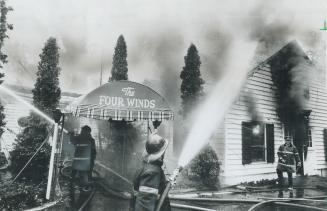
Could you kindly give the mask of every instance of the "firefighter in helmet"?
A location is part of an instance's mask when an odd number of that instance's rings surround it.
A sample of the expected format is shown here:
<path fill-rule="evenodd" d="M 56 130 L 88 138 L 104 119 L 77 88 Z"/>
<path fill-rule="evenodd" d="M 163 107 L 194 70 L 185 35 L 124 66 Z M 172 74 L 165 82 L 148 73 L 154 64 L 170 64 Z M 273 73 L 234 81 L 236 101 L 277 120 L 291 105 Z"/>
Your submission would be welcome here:
<path fill-rule="evenodd" d="M 283 179 L 283 172 L 287 172 L 288 176 L 288 188 L 289 190 L 293 190 L 293 182 L 292 173 L 296 172 L 297 168 L 301 167 L 301 163 L 298 151 L 294 145 L 292 143 L 292 137 L 290 136 L 285 136 L 285 143 L 280 146 L 277 153 L 278 155 L 278 162 L 276 172 L 277 170 L 278 179 L 278 183 L 281 189 L 282 188 L 284 184 Z"/>
<path fill-rule="evenodd" d="M 74 136 L 71 138 L 71 142 L 76 146 L 75 150 L 72 167 L 73 171 L 72 172 L 72 182 L 74 182 L 77 172 L 82 180 L 82 184 L 86 186 L 91 178 L 90 177 L 90 176 L 92 172 L 94 164 L 95 156 L 96 156 L 95 141 L 92 137 L 91 134 L 91 128 L 87 125 L 86 125 L 81 128 L 81 132 L 78 136 Z"/>
<path fill-rule="evenodd" d="M 155 210 L 160 197 L 164 190 L 166 186 L 167 182 L 164 172 L 162 168 L 164 155 L 168 145 L 168 141 L 157 134 L 154 133 L 149 136 L 149 138 L 146 143 L 145 148 L 146 148 L 143 154 L 143 158 L 142 167 L 136 172 L 133 183 L 134 187 L 134 197 L 132 197 L 131 206 L 131 211 L 153 211 Z M 160 211 L 171 211 L 170 203 L 168 198 L 166 198 Z"/>

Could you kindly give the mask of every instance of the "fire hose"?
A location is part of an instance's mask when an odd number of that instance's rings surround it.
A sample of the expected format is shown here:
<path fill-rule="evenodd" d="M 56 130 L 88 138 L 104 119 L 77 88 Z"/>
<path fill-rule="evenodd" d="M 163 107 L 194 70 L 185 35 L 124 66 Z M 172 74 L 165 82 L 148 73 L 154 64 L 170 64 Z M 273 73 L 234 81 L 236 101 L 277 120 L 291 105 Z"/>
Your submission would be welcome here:
<path fill-rule="evenodd" d="M 274 203 L 273 204 L 284 206 L 287 206 L 295 208 L 304 208 L 312 210 L 320 210 L 327 211 L 327 209 L 317 207 L 313 206 L 304 205 L 291 203 L 287 203 L 285 202 L 296 201 L 308 201 L 325 202 L 322 200 L 317 200 L 301 198 L 297 199 L 285 199 L 281 198 L 279 199 L 275 199 L 261 202 L 251 207 L 248 211 L 253 211 L 258 210 L 258 208 L 268 204 Z"/>
<path fill-rule="evenodd" d="M 169 178 L 169 180 L 166 186 L 166 187 L 161 195 L 157 206 L 156 211 L 160 211 L 161 208 L 165 199 L 166 199 L 170 190 L 175 183 L 176 181 L 176 179 L 180 172 L 182 171 L 183 167 L 180 167 L 176 168 L 173 172 L 173 173 Z"/>
<path fill-rule="evenodd" d="M 311 206 L 298 204 L 291 203 L 279 202 L 274 202 L 274 204 L 281 205 L 281 206 L 285 206 L 295 208 L 306 209 L 314 211 L 327 211 L 327 209 Z"/>

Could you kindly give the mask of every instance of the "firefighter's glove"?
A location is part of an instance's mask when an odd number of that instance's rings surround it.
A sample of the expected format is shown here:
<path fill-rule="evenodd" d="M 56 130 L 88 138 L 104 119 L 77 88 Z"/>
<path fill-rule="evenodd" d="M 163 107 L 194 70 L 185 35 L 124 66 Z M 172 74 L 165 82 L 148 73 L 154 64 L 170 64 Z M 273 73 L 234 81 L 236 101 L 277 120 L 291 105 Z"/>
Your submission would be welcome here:
<path fill-rule="evenodd" d="M 281 157 L 279 158 L 280 162 L 285 163 L 286 161 Z"/>
<path fill-rule="evenodd" d="M 180 168 L 176 168 L 173 172 L 171 176 L 169 178 L 170 183 L 171 181 L 172 186 L 175 186 L 176 182 L 176 179 L 179 174 L 179 172 L 182 170 Z"/>

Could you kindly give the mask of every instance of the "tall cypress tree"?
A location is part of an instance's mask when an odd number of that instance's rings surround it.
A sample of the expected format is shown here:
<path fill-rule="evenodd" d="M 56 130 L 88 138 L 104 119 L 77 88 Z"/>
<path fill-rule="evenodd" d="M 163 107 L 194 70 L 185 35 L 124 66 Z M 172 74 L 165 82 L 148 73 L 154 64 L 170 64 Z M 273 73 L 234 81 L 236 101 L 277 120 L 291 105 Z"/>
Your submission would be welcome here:
<path fill-rule="evenodd" d="M 117 41 L 113 58 L 111 73 L 111 78 L 110 76 L 109 81 L 115 81 L 124 80 L 128 80 L 128 74 L 127 51 L 127 47 L 123 35 L 120 35 Z"/>
<path fill-rule="evenodd" d="M 33 96 L 33 104 L 42 111 L 48 115 L 51 116 L 53 110 L 58 106 L 60 98 L 61 92 L 59 85 L 59 75 L 60 71 L 59 62 L 59 48 L 55 38 L 49 38 L 46 43 L 40 55 L 40 61 L 38 67 L 37 78 L 34 89 L 32 90 Z M 48 135 L 50 126 L 44 119 L 33 112 L 29 116 L 23 119 L 24 121 L 19 121 L 20 125 L 24 127 L 23 131 L 17 136 L 15 148 L 11 153 L 12 161 L 11 169 L 14 174 L 17 174 L 32 155 L 45 139 Z M 48 143 L 46 143 L 29 165 L 23 172 L 21 177 L 25 177 L 28 180 L 37 181 L 46 179 L 46 178 L 50 156 L 50 147 Z"/>
<path fill-rule="evenodd" d="M 7 64 L 7 55 L 3 52 L 4 42 L 7 37 L 8 39 L 7 30 L 12 30 L 13 28 L 12 24 L 8 24 L 7 21 L 7 14 L 8 12 L 13 10 L 12 8 L 7 6 L 6 4 L 6 0 L 1 0 L 0 3 L 0 50 L 0 68 L 1 70 L 6 62 Z M 4 108 L 0 101 L 0 138 L 3 133 L 4 132 L 5 120 Z M 0 71 L 0 85 L 3 81 L 2 82 L 1 78 L 4 77 L 4 73 Z"/>
<path fill-rule="evenodd" d="M 59 85 L 59 75 L 60 71 L 59 62 L 59 48 L 55 38 L 50 37 L 47 41 L 40 56 L 40 61 L 38 65 L 37 79 L 35 85 L 34 89 L 32 90 L 33 96 L 33 103 L 36 107 L 49 114 L 58 106 L 61 94 L 61 91 Z"/>
<path fill-rule="evenodd" d="M 182 112 L 184 119 L 190 111 L 198 101 L 199 99 L 203 94 L 203 87 L 204 81 L 201 77 L 200 68 L 201 63 L 196 46 L 192 43 L 188 49 L 187 54 L 184 58 L 185 64 L 182 71 L 181 70 L 180 78 L 182 79 L 181 88 L 182 108 Z"/>

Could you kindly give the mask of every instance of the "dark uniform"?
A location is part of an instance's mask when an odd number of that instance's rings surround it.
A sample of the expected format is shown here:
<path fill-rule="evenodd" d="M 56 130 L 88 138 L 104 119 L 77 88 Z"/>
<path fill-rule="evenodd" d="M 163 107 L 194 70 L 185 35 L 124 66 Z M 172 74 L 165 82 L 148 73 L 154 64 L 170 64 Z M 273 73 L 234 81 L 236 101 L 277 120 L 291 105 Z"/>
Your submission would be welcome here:
<path fill-rule="evenodd" d="M 276 171 L 278 176 L 279 184 L 282 188 L 283 184 L 283 172 L 287 172 L 288 176 L 289 186 L 292 187 L 293 185 L 292 173 L 296 172 L 296 166 L 300 164 L 300 161 L 299 154 L 295 146 L 291 144 L 289 146 L 286 144 L 284 144 L 279 147 L 278 153 L 277 151 L 278 157 L 278 163 Z"/>
<path fill-rule="evenodd" d="M 90 134 L 91 130 L 87 125 L 87 127 L 83 127 L 81 134 L 72 138 L 71 141 L 75 146 L 75 150 L 72 167 L 73 169 L 72 177 L 74 178 L 76 173 L 78 172 L 81 174 L 79 175 L 83 177 L 83 182 L 85 183 L 91 178 L 88 178 L 93 169 L 95 156 L 96 156 L 95 141 Z M 83 128 L 87 128 L 87 129 L 83 130 Z"/>
<path fill-rule="evenodd" d="M 165 175 L 161 167 L 163 163 L 160 159 L 152 162 L 143 162 L 143 166 L 136 174 L 135 178 L 133 182 L 134 188 L 134 195 L 133 200 L 131 204 L 132 208 L 131 211 L 154 211 L 158 202 L 158 201 L 166 186 L 167 182 Z M 170 211 L 171 209 L 169 199 L 167 196 L 160 210 L 163 211 Z"/>

